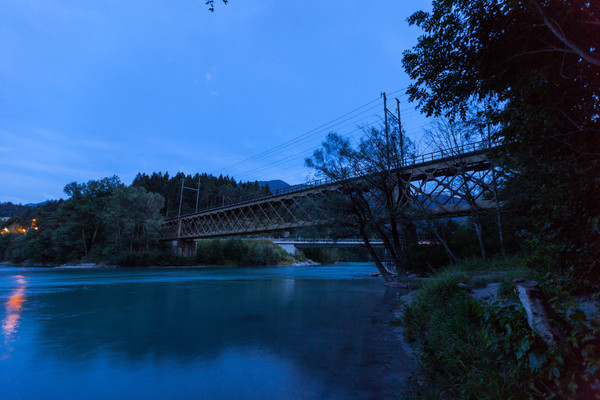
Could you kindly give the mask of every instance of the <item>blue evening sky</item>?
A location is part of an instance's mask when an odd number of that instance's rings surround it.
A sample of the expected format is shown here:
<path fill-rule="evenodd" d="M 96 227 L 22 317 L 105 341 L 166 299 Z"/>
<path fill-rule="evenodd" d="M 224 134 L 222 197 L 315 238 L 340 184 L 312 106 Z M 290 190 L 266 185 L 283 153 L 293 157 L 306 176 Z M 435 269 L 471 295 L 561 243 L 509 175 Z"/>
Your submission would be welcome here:
<path fill-rule="evenodd" d="M 383 113 L 379 92 L 397 93 L 390 95 L 389 108 L 396 110 L 395 96 L 400 98 L 403 121 L 410 137 L 418 141 L 425 119 L 408 103 L 404 91 L 409 81 L 401 65 L 402 52 L 415 44 L 420 31 L 405 22 L 414 11 L 430 9 L 430 0 L 398 1 L 325 0 L 318 2 L 271 0 L 231 0 L 228 5 L 215 3 L 216 12 L 210 13 L 202 0 L 139 1 L 93 0 L 3 0 L 0 4 L 0 202 L 30 203 L 63 197 L 63 186 L 72 181 L 83 182 L 117 174 L 128 185 L 138 172 L 202 172 L 231 175 L 240 181 L 282 179 L 292 184 L 306 181 L 311 173 L 302 163 L 330 130 L 358 139 L 361 126 L 378 123 Z M 360 109 L 320 129 L 313 130 L 364 105 Z M 274 151 L 262 153 L 279 145 Z"/>

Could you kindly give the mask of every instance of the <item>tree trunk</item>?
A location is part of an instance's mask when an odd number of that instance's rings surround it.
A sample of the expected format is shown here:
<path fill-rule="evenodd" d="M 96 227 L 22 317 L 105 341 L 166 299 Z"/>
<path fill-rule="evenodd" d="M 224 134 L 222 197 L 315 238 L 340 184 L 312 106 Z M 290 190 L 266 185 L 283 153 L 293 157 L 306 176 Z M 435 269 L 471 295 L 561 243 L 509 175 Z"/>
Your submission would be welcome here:
<path fill-rule="evenodd" d="M 395 271 L 398 277 L 405 276 L 406 264 L 406 250 L 404 230 L 402 223 L 398 223 L 394 220 L 392 223 L 392 237 L 391 248 L 387 249 L 390 253 L 392 257 L 394 263 Z"/>
<path fill-rule="evenodd" d="M 360 229 L 360 234 L 367 249 L 371 255 L 374 261 L 376 266 L 384 280 L 388 283 L 394 281 L 393 275 L 386 269 L 381 260 L 370 243 L 370 242 L 363 228 Z"/>
<path fill-rule="evenodd" d="M 82 232 L 82 241 L 84 253 L 84 256 L 87 257 L 87 246 L 85 234 L 85 232 L 83 226 L 81 230 Z"/>
<path fill-rule="evenodd" d="M 99 227 L 99 226 L 98 222 L 95 227 L 95 229 L 91 240 L 90 247 L 92 247 L 95 241 Z"/>
<path fill-rule="evenodd" d="M 487 261 L 487 254 L 483 240 L 483 236 L 482 227 L 478 217 L 474 220 L 474 223 L 480 247 L 481 253 L 481 254 L 483 261 Z"/>
<path fill-rule="evenodd" d="M 497 183 L 497 179 L 495 171 L 495 163 L 492 157 L 491 163 L 492 171 L 491 169 L 492 175 L 492 189 L 495 202 L 495 205 L 497 221 L 498 232 L 501 249 L 502 256 L 506 257 L 505 245 L 504 242 L 502 224 L 500 204 L 498 196 Z"/>
<path fill-rule="evenodd" d="M 487 261 L 487 254 L 484 243 L 483 238 L 483 231 L 480 219 L 479 209 L 476 202 L 475 197 L 472 193 L 468 185 L 466 177 L 462 174 L 465 188 L 465 196 L 471 208 L 471 218 L 477 235 L 480 248 L 481 254 L 483 261 Z"/>
<path fill-rule="evenodd" d="M 451 263 L 454 264 L 458 261 L 458 259 L 447 244 L 445 240 L 444 240 L 436 229 L 431 229 L 432 232 L 436 238 L 442 245 Z"/>

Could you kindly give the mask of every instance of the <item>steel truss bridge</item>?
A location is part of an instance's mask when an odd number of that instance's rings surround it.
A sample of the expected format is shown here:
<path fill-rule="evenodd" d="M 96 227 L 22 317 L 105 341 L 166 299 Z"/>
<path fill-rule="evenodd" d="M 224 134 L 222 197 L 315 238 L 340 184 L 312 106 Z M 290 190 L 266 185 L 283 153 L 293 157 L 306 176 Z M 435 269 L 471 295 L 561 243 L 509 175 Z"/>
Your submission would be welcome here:
<path fill-rule="evenodd" d="M 320 200 L 330 192 L 339 188 L 341 182 L 323 179 L 276 190 L 269 196 L 218 207 L 176 217 L 165 219 L 161 233 L 161 241 L 181 240 L 185 241 L 197 239 L 241 235 L 251 235 L 290 230 L 324 224 L 328 221 L 328 211 L 322 208 Z M 456 148 L 438 151 L 404 160 L 403 177 L 408 186 L 407 191 L 415 206 L 428 209 L 428 217 L 449 217 L 469 214 L 473 208 L 486 209 L 494 207 L 494 201 L 485 198 L 485 193 L 489 193 L 492 170 L 492 164 L 487 156 L 489 149 L 480 142 Z M 361 179 L 359 176 L 350 179 Z"/>

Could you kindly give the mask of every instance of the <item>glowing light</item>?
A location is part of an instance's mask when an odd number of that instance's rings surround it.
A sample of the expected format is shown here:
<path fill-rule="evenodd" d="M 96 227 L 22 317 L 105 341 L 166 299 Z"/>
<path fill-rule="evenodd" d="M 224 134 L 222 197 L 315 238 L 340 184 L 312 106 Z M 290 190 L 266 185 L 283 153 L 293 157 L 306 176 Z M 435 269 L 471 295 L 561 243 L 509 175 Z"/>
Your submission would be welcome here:
<path fill-rule="evenodd" d="M 5 319 L 2 324 L 2 331 L 5 336 L 7 341 L 16 331 L 18 326 L 18 322 L 20 318 L 20 314 L 13 313 L 15 314 L 9 314 Z"/>
<path fill-rule="evenodd" d="M 15 289 L 8 300 L 6 301 L 5 306 L 6 315 L 1 325 L 1 332 L 4 337 L 5 345 L 8 345 L 9 341 L 17 332 L 21 315 L 23 304 L 26 300 L 25 298 L 26 280 L 24 276 L 18 275 L 14 277 L 17 284 L 22 285 Z M 9 357 L 6 353 L 2 358 Z"/>

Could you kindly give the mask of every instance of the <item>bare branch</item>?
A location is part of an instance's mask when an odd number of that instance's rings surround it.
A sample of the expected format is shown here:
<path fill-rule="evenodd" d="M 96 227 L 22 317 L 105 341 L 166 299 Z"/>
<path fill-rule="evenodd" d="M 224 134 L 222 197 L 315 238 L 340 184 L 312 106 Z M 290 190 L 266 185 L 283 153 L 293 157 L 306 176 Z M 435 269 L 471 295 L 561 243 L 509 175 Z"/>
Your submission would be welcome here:
<path fill-rule="evenodd" d="M 537 0 L 529 0 L 539 14 L 543 19 L 545 24 L 554 36 L 567 46 L 572 51 L 582 59 L 591 64 L 596 66 L 600 66 L 600 58 L 591 56 L 589 53 L 582 49 L 575 43 L 571 40 L 567 38 L 560 26 L 555 20 L 549 18 L 542 7 Z"/>

